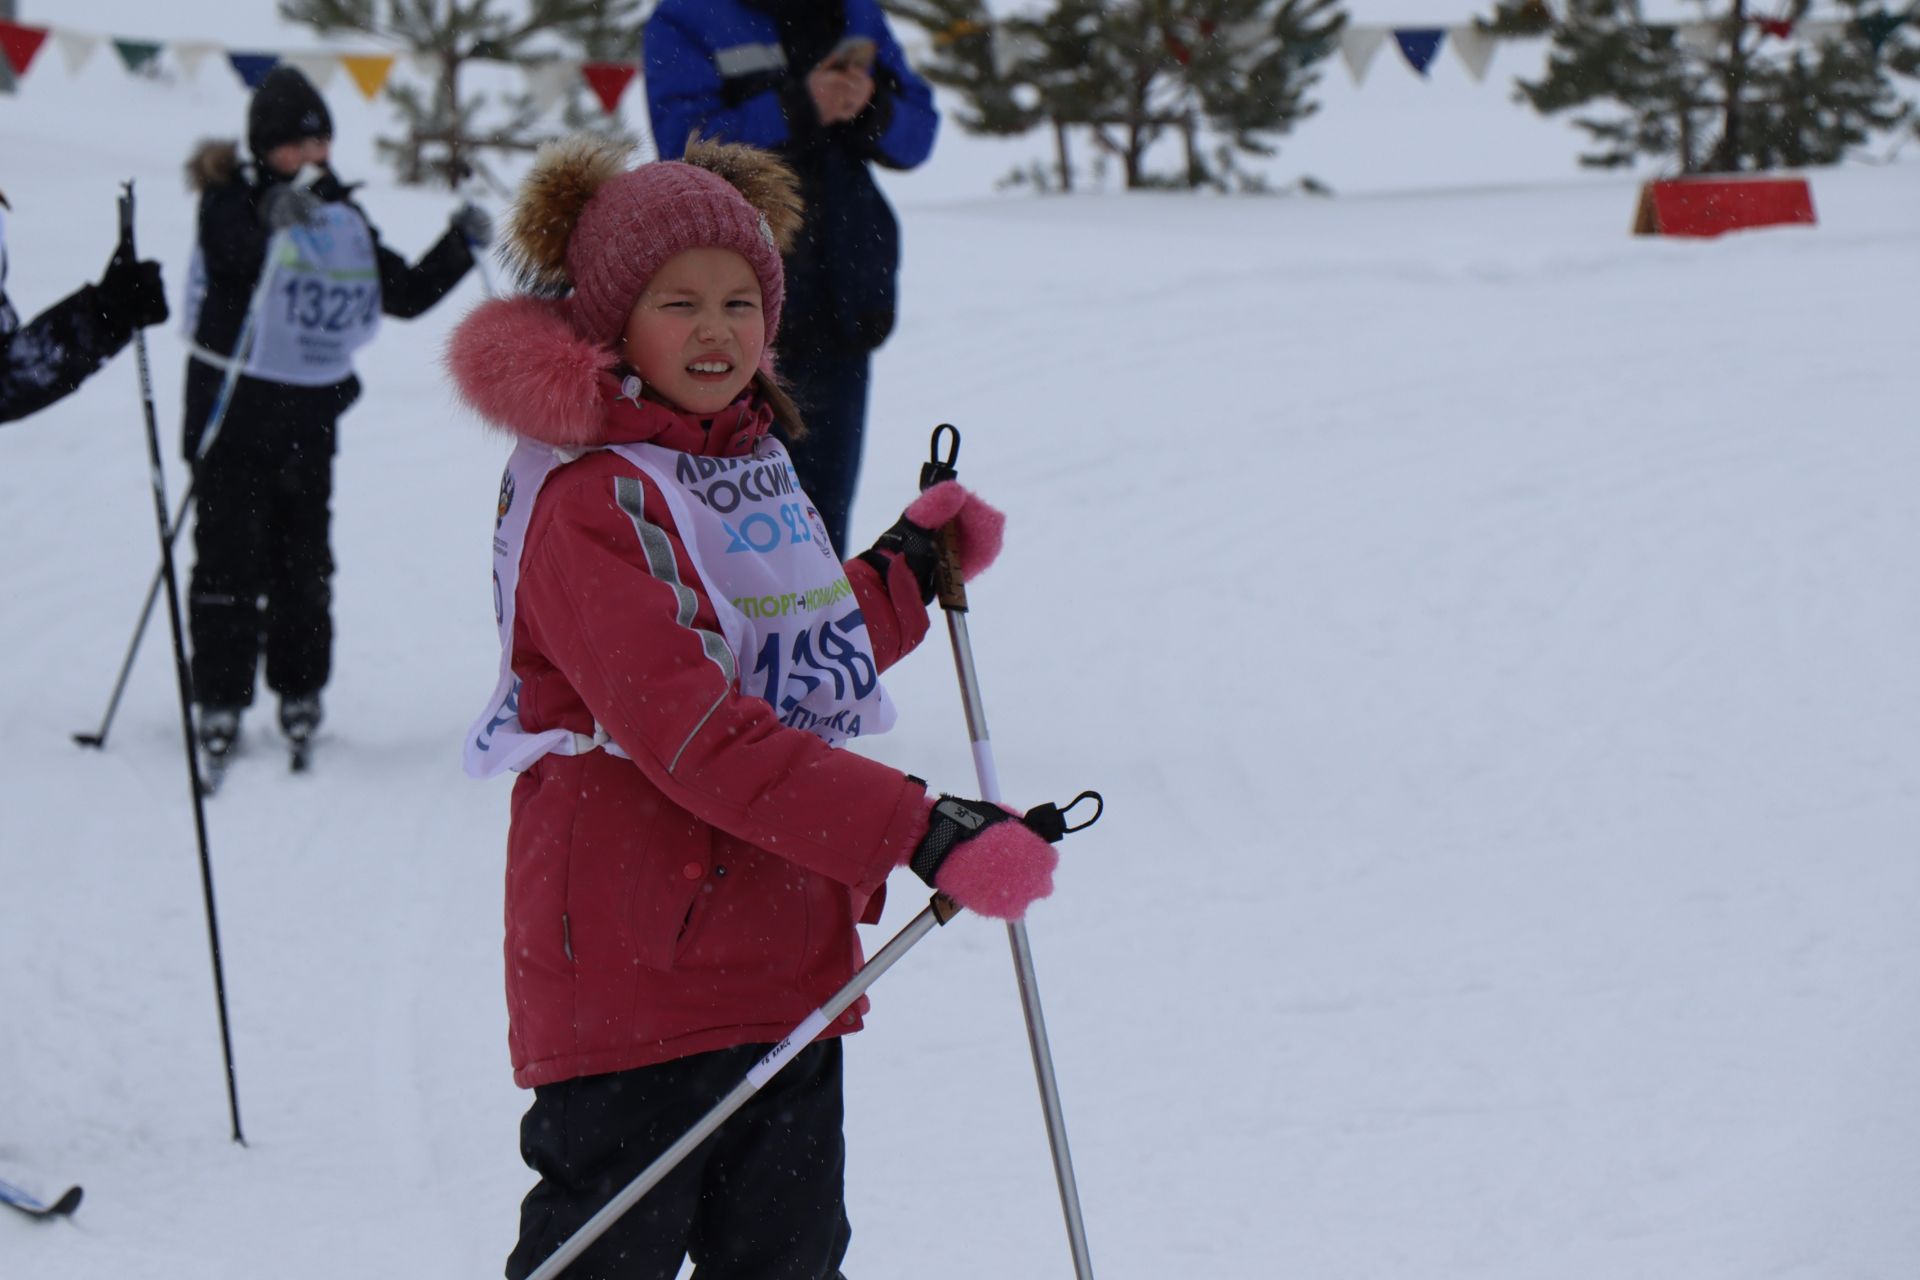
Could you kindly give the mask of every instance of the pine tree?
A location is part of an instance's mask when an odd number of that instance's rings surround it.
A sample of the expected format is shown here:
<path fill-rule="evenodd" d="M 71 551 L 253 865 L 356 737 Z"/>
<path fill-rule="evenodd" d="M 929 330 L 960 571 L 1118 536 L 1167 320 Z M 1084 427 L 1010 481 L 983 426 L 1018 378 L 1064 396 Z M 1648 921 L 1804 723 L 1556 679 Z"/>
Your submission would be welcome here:
<path fill-rule="evenodd" d="M 928 78 L 960 90 L 972 113 L 961 124 L 979 132 L 1021 133 L 1045 121 L 1055 129 L 1059 185 L 1071 186 L 1067 131 L 1084 128 L 1097 149 L 1119 161 L 1129 188 L 1174 185 L 1190 187 L 1258 184 L 1239 164 L 1240 155 L 1275 155 L 1277 138 L 1318 109 L 1307 95 L 1321 75 L 1317 64 L 1333 52 L 1345 20 L 1335 0 L 1053 0 L 1050 9 L 994 22 L 980 0 L 897 0 L 888 7 L 926 28 L 934 40 Z M 1185 169 L 1175 176 L 1150 172 L 1145 160 L 1152 145 L 1171 132 L 1184 141 Z M 1202 152 L 1203 134 L 1218 142 L 1211 157 Z"/>
<path fill-rule="evenodd" d="M 1591 167 L 1620 167 L 1644 156 L 1668 159 L 1680 173 L 1734 172 L 1834 163 L 1875 135 L 1912 119 L 1914 108 L 1895 91 L 1892 74 L 1914 74 L 1920 48 L 1897 29 L 1876 44 L 1868 36 L 1868 0 L 1837 0 L 1851 18 L 1840 38 L 1812 40 L 1793 30 L 1805 19 L 1812 0 L 1790 0 L 1786 13 L 1758 18 L 1744 0 L 1688 0 L 1701 11 L 1695 24 L 1645 24 L 1635 0 L 1569 0 L 1564 19 L 1554 28 L 1548 67 L 1541 79 L 1518 81 L 1518 95 L 1543 114 L 1607 106 L 1574 118 L 1596 145 L 1580 162 Z M 1485 27 L 1499 34 L 1529 34 L 1539 31 L 1539 12 L 1516 0 L 1505 0 Z"/>
<path fill-rule="evenodd" d="M 407 130 L 403 137 L 377 139 L 379 153 L 391 159 L 402 183 L 417 184 L 432 180 L 454 187 L 474 175 L 500 185 L 485 160 L 486 153 L 533 151 L 552 134 L 538 124 L 542 111 L 530 94 L 495 95 L 461 90 L 462 71 L 474 60 L 528 61 L 565 52 L 592 57 L 635 58 L 648 0 L 528 0 L 505 13 L 495 0 L 318 0 L 278 0 L 282 17 L 310 25 L 324 34 L 363 33 L 402 48 L 432 64 L 437 69 L 429 92 L 405 83 L 389 84 L 387 91 Z M 578 89 L 567 100 L 564 125 L 576 129 L 593 122 L 593 115 L 582 109 Z"/>

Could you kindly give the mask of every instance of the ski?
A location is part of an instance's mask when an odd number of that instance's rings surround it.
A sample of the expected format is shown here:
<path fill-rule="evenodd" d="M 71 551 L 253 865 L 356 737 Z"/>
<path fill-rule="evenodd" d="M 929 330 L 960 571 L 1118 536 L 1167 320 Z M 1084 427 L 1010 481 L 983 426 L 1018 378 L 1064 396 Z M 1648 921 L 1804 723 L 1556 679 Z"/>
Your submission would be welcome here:
<path fill-rule="evenodd" d="M 43 1202 L 29 1192 L 4 1181 L 0 1181 L 0 1202 L 28 1216 L 42 1218 L 70 1216 L 78 1207 L 82 1198 L 82 1189 L 77 1185 L 70 1187 L 51 1204 Z"/>

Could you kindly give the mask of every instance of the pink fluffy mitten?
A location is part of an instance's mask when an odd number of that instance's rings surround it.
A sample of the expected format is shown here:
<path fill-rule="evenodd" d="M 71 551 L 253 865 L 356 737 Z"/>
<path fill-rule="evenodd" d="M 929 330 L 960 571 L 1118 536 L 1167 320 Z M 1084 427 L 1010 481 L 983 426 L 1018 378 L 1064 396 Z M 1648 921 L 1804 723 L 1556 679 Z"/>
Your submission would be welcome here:
<path fill-rule="evenodd" d="M 970 581 L 994 562 L 1003 546 L 1005 515 L 956 482 L 948 479 L 926 490 L 906 508 L 903 518 L 932 533 L 950 527 L 963 580 Z"/>
<path fill-rule="evenodd" d="M 1005 515 L 954 481 L 944 481 L 928 489 L 911 503 L 898 521 L 860 559 L 869 563 L 885 580 L 890 559 L 896 557 L 907 565 L 918 585 L 923 602 L 931 602 L 936 588 L 935 576 L 939 560 L 938 535 L 942 529 L 950 531 L 962 581 L 970 581 L 994 562 L 1003 542 Z"/>
<path fill-rule="evenodd" d="M 1026 824 L 1016 812 L 988 803 L 943 796 L 929 806 L 927 831 L 905 862 L 918 876 L 968 910 L 998 919 L 1019 920 L 1033 902 L 1050 895 L 1058 856 L 1049 843 Z"/>

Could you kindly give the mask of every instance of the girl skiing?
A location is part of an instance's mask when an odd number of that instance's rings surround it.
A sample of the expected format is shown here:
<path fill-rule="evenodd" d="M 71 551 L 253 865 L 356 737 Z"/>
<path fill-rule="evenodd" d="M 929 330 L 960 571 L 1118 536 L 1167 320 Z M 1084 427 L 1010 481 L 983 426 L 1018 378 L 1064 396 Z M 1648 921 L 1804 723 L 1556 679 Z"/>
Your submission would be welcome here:
<path fill-rule="evenodd" d="M 905 863 L 967 908 L 1010 919 L 1050 892 L 1055 851 L 997 806 L 926 795 L 924 782 L 837 746 L 891 726 L 896 713 L 877 677 L 925 636 L 938 529 L 951 528 L 964 577 L 986 568 L 998 551 L 1002 517 L 952 481 L 927 490 L 872 550 L 842 564 L 771 426 L 804 429 L 769 366 L 785 293 L 780 250 L 800 220 L 794 177 L 774 156 L 744 146 L 695 143 L 682 160 L 629 167 L 624 148 L 579 137 L 546 148 L 519 193 L 505 246 L 532 294 L 484 303 L 453 334 L 447 363 L 462 399 L 519 439 L 500 488 L 493 539 L 495 608 L 503 654 L 498 686 L 465 744 L 467 770 L 479 777 L 517 769 L 508 842 L 505 961 L 514 1079 L 536 1093 L 521 1129 L 522 1155 L 540 1178 L 525 1200 L 507 1276 L 524 1278 L 854 973 L 862 961 L 855 922 L 877 922 L 887 873 Z M 567 1270 L 566 1276 L 671 1280 L 688 1254 L 702 1276 L 746 1280 L 829 1280 L 845 1254 L 840 1036 L 861 1026 L 862 999 Z"/>
<path fill-rule="evenodd" d="M 463 278 L 492 231 L 484 211 L 465 205 L 427 253 L 412 266 L 384 243 L 348 187 L 327 168 L 333 124 L 323 98 L 296 68 L 281 65 L 266 76 L 248 106 L 248 165 L 234 142 L 203 142 L 188 163 L 189 182 L 201 193 L 186 322 L 190 354 L 185 378 L 184 455 L 193 465 L 197 507 L 189 612 L 198 736 L 214 780 L 237 740 L 264 649 L 267 683 L 279 696 L 278 718 L 299 767 L 322 715 L 321 693 L 330 678 L 332 645 L 330 507 L 338 419 L 361 394 L 352 356 L 376 334 L 381 314 L 410 319 L 430 309 Z"/>

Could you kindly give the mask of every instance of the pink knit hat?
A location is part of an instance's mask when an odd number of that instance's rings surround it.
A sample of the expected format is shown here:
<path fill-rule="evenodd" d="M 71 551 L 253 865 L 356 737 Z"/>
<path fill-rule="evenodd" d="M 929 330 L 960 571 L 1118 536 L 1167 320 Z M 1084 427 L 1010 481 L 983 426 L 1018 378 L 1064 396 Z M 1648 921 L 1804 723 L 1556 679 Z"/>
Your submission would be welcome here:
<path fill-rule="evenodd" d="M 800 226 L 801 205 L 793 172 L 771 154 L 743 145 L 690 141 L 683 161 L 658 161 L 628 169 L 629 149 L 582 134 L 544 147 L 519 192 L 510 220 L 505 251 L 528 287 L 545 292 L 569 292 L 569 321 L 583 337 L 610 346 L 619 343 L 634 304 L 658 269 L 675 255 L 694 248 L 721 248 L 741 254 L 756 274 L 761 289 L 769 350 L 777 333 L 784 294 L 783 252 Z"/>

